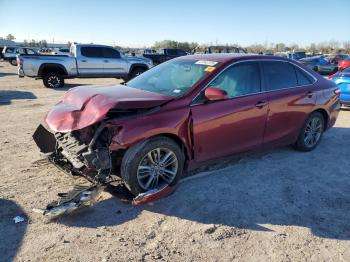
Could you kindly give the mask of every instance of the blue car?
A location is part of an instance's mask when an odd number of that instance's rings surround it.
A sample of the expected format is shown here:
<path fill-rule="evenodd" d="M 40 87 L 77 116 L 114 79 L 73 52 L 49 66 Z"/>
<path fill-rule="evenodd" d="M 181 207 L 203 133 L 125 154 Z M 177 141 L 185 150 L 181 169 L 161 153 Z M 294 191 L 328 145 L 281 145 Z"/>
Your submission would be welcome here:
<path fill-rule="evenodd" d="M 341 104 L 350 106 L 350 67 L 348 67 L 340 71 L 339 71 L 333 75 L 328 78 L 330 79 L 338 85 L 340 89 L 340 102 Z"/>

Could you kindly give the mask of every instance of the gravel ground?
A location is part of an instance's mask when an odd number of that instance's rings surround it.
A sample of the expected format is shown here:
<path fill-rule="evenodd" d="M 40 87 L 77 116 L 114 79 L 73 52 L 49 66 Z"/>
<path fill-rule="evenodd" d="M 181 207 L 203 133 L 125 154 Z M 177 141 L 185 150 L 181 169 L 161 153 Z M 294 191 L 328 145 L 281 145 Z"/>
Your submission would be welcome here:
<path fill-rule="evenodd" d="M 53 106 L 66 90 L 51 90 L 43 87 L 41 81 L 17 77 L 15 68 L 4 62 L 0 62 L 0 256 L 1 261 L 222 261 L 350 261 L 350 146 L 350 109 L 343 109 L 334 128 L 325 134 L 321 143 L 317 149 L 308 153 L 297 152 L 287 147 L 243 156 L 215 163 L 200 169 L 198 175 L 182 183 L 174 194 L 151 205 L 133 207 L 104 192 L 95 206 L 53 222 L 46 221 L 37 214 L 32 212 L 33 208 L 43 207 L 50 201 L 55 200 L 57 192 L 63 192 L 73 184 L 73 180 L 42 160 L 31 136 L 47 110 Z M 67 80 L 68 87 L 86 84 L 113 84 L 119 81 L 115 79 Z M 23 216 L 25 221 L 16 225 L 12 219 L 18 215 Z"/>

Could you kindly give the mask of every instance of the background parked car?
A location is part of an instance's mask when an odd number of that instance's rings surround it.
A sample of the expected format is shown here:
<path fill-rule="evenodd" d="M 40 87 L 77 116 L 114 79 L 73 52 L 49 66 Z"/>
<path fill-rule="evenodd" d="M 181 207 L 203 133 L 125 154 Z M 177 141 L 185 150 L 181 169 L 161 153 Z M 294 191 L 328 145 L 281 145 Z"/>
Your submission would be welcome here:
<path fill-rule="evenodd" d="M 165 48 L 157 51 L 157 53 L 147 54 L 144 53 L 143 56 L 152 60 L 154 65 L 156 65 L 164 62 L 174 58 L 187 55 L 187 54 L 184 50 L 176 48 Z"/>
<path fill-rule="evenodd" d="M 70 50 L 67 48 L 56 48 L 50 53 L 53 55 L 69 55 Z"/>
<path fill-rule="evenodd" d="M 205 51 L 204 53 L 238 53 L 247 53 L 246 50 L 240 47 L 234 46 L 209 46 Z"/>
<path fill-rule="evenodd" d="M 9 47 L 5 46 L 2 52 L 3 58 L 5 60 L 9 61 L 11 65 L 16 66 L 17 66 L 17 62 L 16 60 L 18 55 L 24 54 L 33 55 L 37 54 L 37 53 L 34 49 L 25 47 Z"/>
<path fill-rule="evenodd" d="M 329 79 L 336 83 L 340 89 L 340 103 L 346 105 L 350 105 L 350 67 L 348 67 L 344 69 L 340 71 L 339 71 L 331 76 L 328 77 L 328 80 Z"/>
<path fill-rule="evenodd" d="M 348 59 L 342 59 L 338 60 L 338 70 L 340 70 L 344 69 L 348 67 L 350 67 L 350 58 Z"/>
<path fill-rule="evenodd" d="M 305 58 L 306 58 L 306 52 L 304 51 L 298 51 L 294 52 L 278 52 L 273 55 L 287 58 L 295 60 L 299 60 Z"/>
<path fill-rule="evenodd" d="M 335 63 L 338 64 L 339 60 L 350 59 L 350 56 L 346 54 L 330 54 L 332 55 L 327 55 L 325 59 L 331 63 Z"/>
<path fill-rule="evenodd" d="M 305 65 L 309 68 L 321 74 L 333 74 L 338 71 L 338 64 L 336 63 L 332 63 L 328 60 L 327 60 L 325 55 L 320 55 L 322 56 L 318 56 L 300 59 L 299 62 Z"/>

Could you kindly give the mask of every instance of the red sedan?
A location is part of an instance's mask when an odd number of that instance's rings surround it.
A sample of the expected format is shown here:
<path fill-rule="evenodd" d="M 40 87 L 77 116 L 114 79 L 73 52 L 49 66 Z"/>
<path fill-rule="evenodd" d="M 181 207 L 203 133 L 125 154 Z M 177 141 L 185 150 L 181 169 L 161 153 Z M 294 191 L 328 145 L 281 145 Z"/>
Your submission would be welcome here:
<path fill-rule="evenodd" d="M 338 63 L 338 70 L 342 70 L 348 67 L 350 67 L 350 59 L 341 59 L 343 60 L 339 60 Z"/>
<path fill-rule="evenodd" d="M 123 85 L 98 87 L 77 87 L 69 90 L 63 98 L 47 115 L 44 126 L 39 126 L 33 138 L 42 151 L 48 155 L 49 159 L 71 173 L 88 177 L 92 180 L 107 184 L 116 176 L 120 176 L 134 195 L 176 183 L 186 170 L 209 160 L 263 147 L 290 145 L 301 151 L 312 151 L 321 141 L 323 132 L 334 125 L 340 108 L 339 101 L 339 90 L 335 84 L 297 62 L 282 57 L 229 54 L 213 54 L 180 57 L 169 61 L 153 68 Z"/>

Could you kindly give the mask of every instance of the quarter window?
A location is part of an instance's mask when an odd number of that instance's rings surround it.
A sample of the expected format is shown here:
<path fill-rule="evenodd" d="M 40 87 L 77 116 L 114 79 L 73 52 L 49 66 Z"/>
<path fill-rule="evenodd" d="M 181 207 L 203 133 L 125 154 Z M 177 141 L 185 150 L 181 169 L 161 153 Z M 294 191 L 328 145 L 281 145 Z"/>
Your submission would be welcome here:
<path fill-rule="evenodd" d="M 233 66 L 221 73 L 209 86 L 211 86 L 225 90 L 230 98 L 252 94 L 260 92 L 260 72 L 258 63 L 254 62 L 244 62 Z"/>
<path fill-rule="evenodd" d="M 292 65 L 286 62 L 274 61 L 265 61 L 264 63 L 263 61 L 265 80 L 266 78 L 266 87 L 268 91 L 276 90 L 281 89 L 292 87 L 294 87 L 298 85 L 295 71 Z"/>

